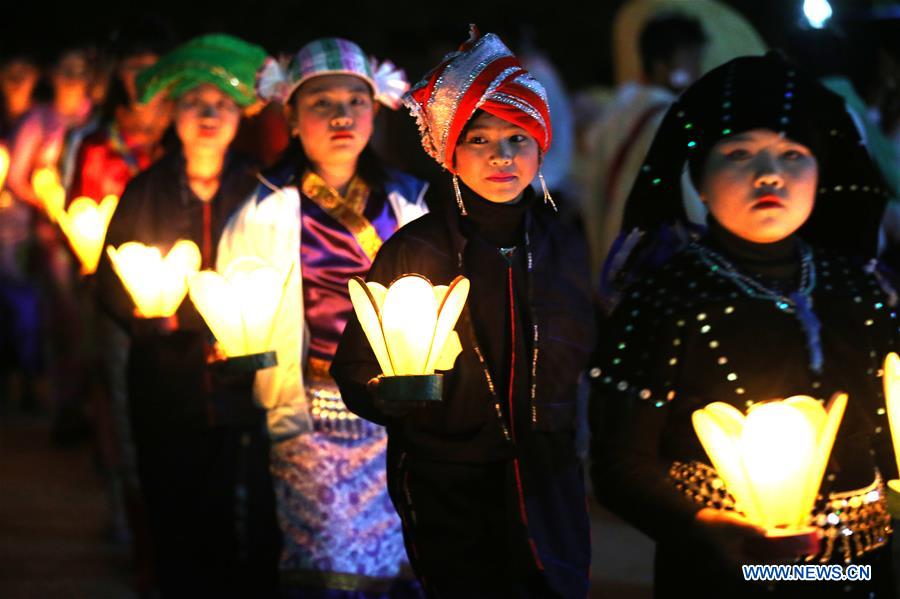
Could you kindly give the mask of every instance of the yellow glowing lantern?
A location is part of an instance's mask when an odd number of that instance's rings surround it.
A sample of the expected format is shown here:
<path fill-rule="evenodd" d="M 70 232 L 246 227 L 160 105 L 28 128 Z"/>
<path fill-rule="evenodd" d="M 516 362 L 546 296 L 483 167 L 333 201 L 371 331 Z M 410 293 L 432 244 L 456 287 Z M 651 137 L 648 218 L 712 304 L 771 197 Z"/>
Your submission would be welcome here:
<path fill-rule="evenodd" d="M 6 147 L 0 144 L 0 188 L 1 190 L 4 186 L 8 172 L 10 162 L 9 153 Z"/>
<path fill-rule="evenodd" d="M 218 341 L 226 357 L 232 360 L 242 357 L 248 366 L 265 367 L 276 365 L 275 355 L 271 345 L 274 320 L 281 306 L 291 269 L 278 270 L 259 258 L 251 257 L 241 257 L 230 263 L 223 275 L 213 271 L 203 271 L 189 278 L 190 298 Z"/>
<path fill-rule="evenodd" d="M 900 464 L 900 358 L 896 353 L 892 352 L 887 355 L 884 362 L 883 377 L 884 394 L 887 412 L 892 438 L 895 456 L 898 464 Z M 900 518 L 900 480 L 894 479 L 887 482 L 887 499 L 888 509 L 893 518 Z"/>
<path fill-rule="evenodd" d="M 46 212 L 52 221 L 57 221 L 60 214 L 64 210 L 66 197 L 65 190 L 60 181 L 59 176 L 55 169 L 49 167 L 45 167 L 36 170 L 32 176 L 32 187 L 35 193 L 42 203 Z"/>
<path fill-rule="evenodd" d="M 188 277 L 198 272 L 201 265 L 201 255 L 195 243 L 187 240 L 178 240 L 163 259 L 159 248 L 146 246 L 137 242 L 128 242 L 116 248 L 108 245 L 107 252 L 114 269 L 135 303 L 137 315 L 142 318 L 166 318 L 174 315 L 188 291 Z"/>
<path fill-rule="evenodd" d="M 746 416 L 730 404 L 716 402 L 694 412 L 692 419 L 695 430 L 716 471 L 735 500 L 737 508 L 752 522 L 765 528 L 770 536 L 798 535 L 809 534 L 808 523 L 847 402 L 847 394 L 836 394 L 826 407 L 812 397 L 796 396 L 783 400 L 758 403 L 750 408 Z"/>
<path fill-rule="evenodd" d="M 98 205 L 93 199 L 86 197 L 80 197 L 74 200 L 67 211 L 60 211 L 57 215 L 57 221 L 79 259 L 82 265 L 81 274 L 92 274 L 96 271 L 100 258 L 107 229 L 110 221 L 118 203 L 118 197 L 114 195 L 108 195 Z"/>
<path fill-rule="evenodd" d="M 374 282 L 367 283 L 356 276 L 349 283 L 350 296 L 357 316 L 384 375 L 379 385 L 379 395 L 386 399 L 440 399 L 442 374 L 435 374 L 435 370 L 450 370 L 462 349 L 459 338 L 454 328 L 464 306 L 469 290 L 469 280 L 460 275 L 448 285 L 433 286 L 427 278 L 419 275 L 405 275 L 395 280 L 388 288 Z"/>

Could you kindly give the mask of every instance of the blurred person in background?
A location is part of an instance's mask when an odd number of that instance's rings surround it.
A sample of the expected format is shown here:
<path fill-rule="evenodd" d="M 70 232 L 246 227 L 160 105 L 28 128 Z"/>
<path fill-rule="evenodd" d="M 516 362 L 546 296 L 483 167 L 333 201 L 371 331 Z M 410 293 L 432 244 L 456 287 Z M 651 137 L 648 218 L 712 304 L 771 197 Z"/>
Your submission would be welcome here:
<path fill-rule="evenodd" d="M 191 301 L 185 298 L 168 328 L 147 330 L 150 324 L 135 317 L 135 307 L 105 255 L 96 274 L 99 303 L 131 338 L 127 372 L 127 393 L 139 482 L 148 515 L 158 586 L 163 597 L 277 597 L 277 561 L 280 544 L 268 467 L 268 443 L 264 412 L 251 403 L 252 376 L 224 378 L 207 370 L 214 353 L 214 338 Z M 127 185 L 107 232 L 106 244 L 117 247 L 131 240 L 158 247 L 165 253 L 180 239 L 193 241 L 200 250 L 203 269 L 214 269 L 218 239 L 230 214 L 256 187 L 256 165 L 230 149 L 244 110 L 256 102 L 255 75 L 266 56 L 264 49 L 226 34 L 212 34 L 193 39 L 171 51 L 137 77 L 138 100 L 146 103 L 162 92 L 174 103 L 172 117 L 179 144 Z"/>

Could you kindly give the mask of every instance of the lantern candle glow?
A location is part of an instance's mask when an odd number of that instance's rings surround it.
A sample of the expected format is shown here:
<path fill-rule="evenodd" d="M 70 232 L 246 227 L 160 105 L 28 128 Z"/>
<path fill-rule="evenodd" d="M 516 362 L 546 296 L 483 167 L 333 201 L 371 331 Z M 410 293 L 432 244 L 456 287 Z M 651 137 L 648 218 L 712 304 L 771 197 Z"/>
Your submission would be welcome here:
<path fill-rule="evenodd" d="M 187 240 L 178 240 L 163 259 L 159 248 L 146 246 L 137 242 L 128 242 L 116 248 L 108 245 L 107 253 L 115 271 L 135 303 L 137 316 L 141 318 L 168 318 L 174 315 L 188 292 L 188 277 L 198 272 L 201 265 L 201 255 L 195 243 Z"/>
<path fill-rule="evenodd" d="M 836 394 L 825 408 L 816 398 L 797 396 L 782 400 L 757 403 L 750 407 L 746 416 L 730 404 L 716 402 L 694 412 L 692 419 L 695 430 L 716 471 L 735 500 L 737 509 L 753 523 L 766 529 L 768 537 L 787 541 L 806 538 L 805 544 L 814 548 L 818 541 L 817 530 L 810 526 L 810 518 L 847 402 L 847 394 Z"/>
<path fill-rule="evenodd" d="M 885 358 L 883 370 L 883 381 L 885 401 L 896 461 L 900 465 L 900 358 L 897 353 L 891 352 Z M 900 480 L 894 479 L 887 482 L 887 507 L 892 517 L 896 519 L 900 518 Z"/>
<path fill-rule="evenodd" d="M 93 274 L 96 270 L 100 259 L 107 229 L 118 203 L 118 197 L 114 195 L 107 195 L 99 204 L 89 197 L 80 197 L 74 200 L 67 210 L 60 210 L 56 215 L 56 219 L 60 227 L 80 261 L 82 266 L 81 272 L 85 275 Z"/>
<path fill-rule="evenodd" d="M 189 278 L 189 294 L 192 301 L 218 341 L 228 363 L 239 369 L 257 369 L 277 365 L 276 355 L 271 346 L 275 317 L 280 309 L 292 268 L 280 270 L 255 257 L 242 257 L 230 263 L 223 274 L 213 271 L 203 271 Z"/>
<path fill-rule="evenodd" d="M 377 393 L 380 399 L 421 401 L 441 400 L 442 376 L 434 370 L 450 370 L 462 349 L 457 333 L 453 330 L 465 304 L 469 289 L 469 280 L 459 275 L 448 285 L 433 286 L 429 280 L 421 275 L 410 274 L 399 277 L 387 288 L 376 282 L 367 282 L 356 276 L 348 284 L 354 309 L 382 371 Z"/>

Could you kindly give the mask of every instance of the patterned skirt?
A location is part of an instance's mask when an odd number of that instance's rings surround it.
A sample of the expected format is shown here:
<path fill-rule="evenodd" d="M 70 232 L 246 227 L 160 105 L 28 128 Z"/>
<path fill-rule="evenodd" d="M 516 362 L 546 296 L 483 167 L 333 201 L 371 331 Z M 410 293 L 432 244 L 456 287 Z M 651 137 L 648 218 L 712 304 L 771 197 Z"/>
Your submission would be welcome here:
<path fill-rule="evenodd" d="M 387 436 L 383 428 L 358 419 L 347 411 L 334 391 L 328 391 L 329 398 L 320 390 L 308 390 L 316 431 L 275 444 L 272 453 L 272 465 L 279 520 L 284 538 L 284 548 L 281 561 L 282 583 L 287 588 L 344 591 L 336 594 L 327 592 L 320 596 L 384 597 L 408 597 L 414 584 L 403 541 L 400 522 L 387 492 L 385 466 Z"/>

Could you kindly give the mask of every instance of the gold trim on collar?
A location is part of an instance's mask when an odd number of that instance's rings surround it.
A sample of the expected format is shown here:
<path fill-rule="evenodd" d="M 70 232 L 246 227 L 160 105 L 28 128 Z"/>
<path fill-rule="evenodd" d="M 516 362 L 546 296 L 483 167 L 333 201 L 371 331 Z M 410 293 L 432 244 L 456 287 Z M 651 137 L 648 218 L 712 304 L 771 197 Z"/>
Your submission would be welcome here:
<path fill-rule="evenodd" d="M 345 198 L 319 176 L 311 171 L 307 171 L 302 178 L 301 189 L 302 193 L 313 201 L 329 215 L 346 228 L 353 236 L 370 261 L 374 259 L 383 242 L 371 222 L 362 215 L 369 196 L 369 188 L 361 178 L 356 176 L 350 181 Z"/>

